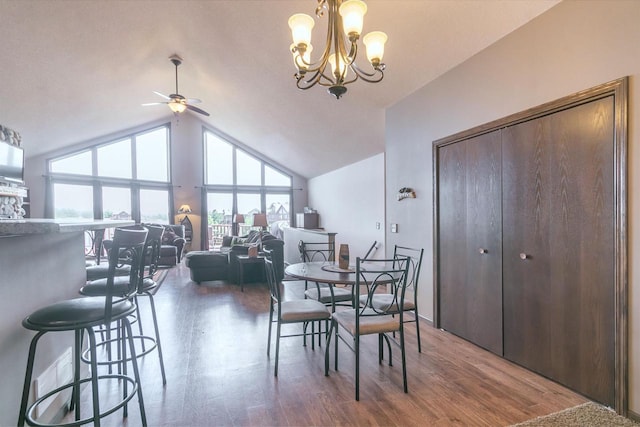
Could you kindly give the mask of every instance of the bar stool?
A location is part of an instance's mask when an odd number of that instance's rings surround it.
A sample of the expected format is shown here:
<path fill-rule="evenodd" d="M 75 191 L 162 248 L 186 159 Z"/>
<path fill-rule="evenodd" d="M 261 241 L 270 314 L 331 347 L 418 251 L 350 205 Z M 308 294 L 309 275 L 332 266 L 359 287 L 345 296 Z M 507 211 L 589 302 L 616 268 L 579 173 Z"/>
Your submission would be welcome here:
<path fill-rule="evenodd" d="M 112 250 L 109 255 L 110 266 L 105 297 L 84 297 L 59 302 L 37 310 L 25 318 L 22 323 L 24 328 L 38 332 L 31 341 L 18 421 L 18 426 L 23 426 L 25 421 L 31 425 L 44 425 L 33 418 L 37 406 L 50 397 L 64 390 L 72 388 L 71 407 L 75 412 L 75 421 L 61 426 L 77 426 L 92 422 L 99 427 L 101 418 L 123 407 L 123 417 L 127 416 L 127 404 L 137 394 L 140 412 L 143 426 L 147 424 L 133 335 L 128 317 L 136 311 L 136 305 L 130 297 L 136 290 L 135 286 L 131 287 L 125 297 L 114 297 L 113 291 L 116 264 L 125 257 L 131 267 L 131 284 L 136 284 L 136 278 L 143 263 L 143 250 L 148 230 L 122 229 L 115 230 Z M 36 350 L 39 339 L 47 332 L 74 331 L 74 378 L 71 383 L 59 387 L 44 395 L 28 406 Z M 96 340 L 93 327 L 108 326 L 113 322 L 120 322 L 122 338 L 117 344 L 122 353 L 122 358 L 118 362 L 121 368 L 118 374 L 98 374 Z M 99 389 L 99 380 L 114 380 L 121 382 L 123 389 L 122 400 L 104 412 L 100 412 Z M 81 419 L 80 404 L 80 385 L 91 382 L 93 410 L 92 416 Z M 89 339 L 91 371 L 89 378 L 80 378 L 80 362 L 82 350 L 82 340 L 85 330 Z M 127 375 L 127 361 L 131 362 L 134 373 L 133 379 Z M 127 346 L 132 356 L 127 359 Z M 129 394 L 129 384 L 133 388 Z"/>
<path fill-rule="evenodd" d="M 164 386 L 166 382 L 166 378 L 155 305 L 152 292 L 157 288 L 157 284 L 152 277 L 157 269 L 164 226 L 144 225 L 148 232 L 144 248 L 144 266 L 140 269 L 134 285 L 137 291 L 132 295 L 136 304 L 136 318 L 140 334 L 132 338 L 141 342 L 141 350 L 136 357 L 141 357 L 157 349 L 161 372 Z M 145 335 L 142 326 L 142 319 L 138 302 L 138 296 L 145 296 L 149 298 L 151 314 L 155 333 L 155 337 Z M 81 288 L 80 293 L 87 296 L 105 296 L 107 289 L 107 279 L 100 279 L 89 282 Z M 114 284 L 112 294 L 117 297 L 125 297 L 131 285 L 129 276 L 120 276 L 113 279 Z M 107 361 L 101 363 L 106 364 L 111 363 Z M 150 343 L 149 347 L 145 343 Z"/>

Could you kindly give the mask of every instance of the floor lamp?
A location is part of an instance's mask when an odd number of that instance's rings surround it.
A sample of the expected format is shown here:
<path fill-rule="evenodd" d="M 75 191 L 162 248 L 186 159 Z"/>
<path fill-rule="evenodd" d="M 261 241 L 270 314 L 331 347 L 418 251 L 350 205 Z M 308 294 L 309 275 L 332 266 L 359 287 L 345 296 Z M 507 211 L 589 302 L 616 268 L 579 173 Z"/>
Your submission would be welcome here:
<path fill-rule="evenodd" d="M 234 229 L 232 234 L 236 236 L 240 235 L 239 230 L 240 224 L 245 222 L 244 215 L 242 214 L 235 214 L 233 218 L 233 223 Z"/>
<path fill-rule="evenodd" d="M 253 226 L 256 227 L 261 227 L 261 230 L 259 232 L 259 249 L 262 250 L 262 234 L 268 225 L 267 220 L 267 216 L 263 213 L 253 214 Z"/>

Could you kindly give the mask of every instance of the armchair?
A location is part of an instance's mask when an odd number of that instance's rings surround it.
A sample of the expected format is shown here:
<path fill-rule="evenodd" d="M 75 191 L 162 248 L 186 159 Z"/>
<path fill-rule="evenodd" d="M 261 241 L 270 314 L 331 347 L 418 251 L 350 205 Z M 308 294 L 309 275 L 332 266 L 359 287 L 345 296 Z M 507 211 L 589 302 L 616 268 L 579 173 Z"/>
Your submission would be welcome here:
<path fill-rule="evenodd" d="M 181 261 L 183 253 L 184 246 L 186 242 L 185 235 L 185 229 L 184 225 L 162 225 L 165 229 L 162 240 L 162 244 L 160 250 L 160 257 L 157 265 L 166 266 L 174 266 Z"/>

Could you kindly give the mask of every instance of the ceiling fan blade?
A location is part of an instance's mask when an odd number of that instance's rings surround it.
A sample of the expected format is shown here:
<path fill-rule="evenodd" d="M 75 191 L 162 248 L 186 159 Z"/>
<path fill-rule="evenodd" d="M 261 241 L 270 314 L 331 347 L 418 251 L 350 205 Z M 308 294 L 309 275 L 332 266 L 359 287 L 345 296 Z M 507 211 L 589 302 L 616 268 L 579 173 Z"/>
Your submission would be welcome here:
<path fill-rule="evenodd" d="M 168 104 L 168 102 L 155 102 L 151 103 L 145 103 L 141 105 L 143 106 L 148 106 L 159 105 Z"/>
<path fill-rule="evenodd" d="M 168 96 L 158 92 L 156 91 L 154 91 L 152 92 L 163 98 L 167 100 L 171 100 L 172 99 Z"/>
<path fill-rule="evenodd" d="M 185 101 L 189 104 L 195 104 L 203 102 L 199 99 L 195 98 L 189 98 Z"/>
<path fill-rule="evenodd" d="M 191 110 L 204 115 L 206 116 L 210 116 L 210 114 L 203 110 L 197 107 L 187 104 L 186 107 Z"/>

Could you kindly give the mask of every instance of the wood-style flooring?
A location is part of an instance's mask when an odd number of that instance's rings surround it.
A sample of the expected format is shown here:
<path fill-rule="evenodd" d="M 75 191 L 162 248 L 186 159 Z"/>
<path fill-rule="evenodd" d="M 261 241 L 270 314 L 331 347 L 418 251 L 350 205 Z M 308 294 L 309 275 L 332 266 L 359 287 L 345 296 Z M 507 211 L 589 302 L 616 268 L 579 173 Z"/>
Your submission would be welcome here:
<path fill-rule="evenodd" d="M 333 370 L 333 356 L 329 378 L 324 376 L 324 348 L 303 347 L 301 338 L 284 338 L 281 342 L 278 378 L 273 375 L 273 351 L 270 359 L 266 354 L 269 298 L 265 285 L 250 284 L 241 292 L 239 286 L 219 281 L 198 285 L 190 281 L 188 269 L 181 265 L 170 269 L 155 298 L 159 318 L 168 384 L 163 387 L 156 353 L 148 354 L 141 363 L 144 399 L 149 426 L 319 426 L 352 425 L 409 426 L 506 426 L 583 403 L 588 400 L 557 384 L 498 357 L 457 337 L 422 323 L 422 353 L 418 353 L 414 322 L 407 327 L 408 395 L 402 391 L 402 371 L 399 348 L 394 348 L 394 365 L 377 363 L 377 340 L 375 336 L 365 338 L 361 358 L 361 391 L 359 403 L 354 399 L 354 355 L 342 342 L 339 371 Z M 103 425 L 141 425 L 136 399 L 132 400 L 127 420 L 120 410 L 103 420 Z M 284 282 L 288 297 L 300 296 L 304 282 Z"/>

